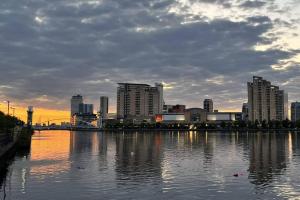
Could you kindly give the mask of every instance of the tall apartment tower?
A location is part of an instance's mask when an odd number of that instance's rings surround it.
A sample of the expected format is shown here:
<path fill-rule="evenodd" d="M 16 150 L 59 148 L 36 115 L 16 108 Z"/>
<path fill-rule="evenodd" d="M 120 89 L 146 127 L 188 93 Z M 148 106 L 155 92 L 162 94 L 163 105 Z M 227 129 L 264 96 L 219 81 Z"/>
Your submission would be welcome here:
<path fill-rule="evenodd" d="M 72 96 L 71 101 L 71 118 L 72 118 L 74 114 L 79 113 L 79 108 L 80 106 L 78 105 L 83 104 L 83 97 L 80 95 L 74 95 L 76 96 Z"/>
<path fill-rule="evenodd" d="M 163 93 L 163 84 L 161 83 L 155 83 L 155 86 L 159 92 L 159 114 L 163 113 L 164 102 Z"/>
<path fill-rule="evenodd" d="M 162 85 L 155 87 L 145 84 L 120 83 L 117 92 L 117 114 L 118 118 L 128 119 L 137 118 L 141 119 L 154 116 L 155 115 L 161 113 L 163 108 L 161 106 L 162 101 L 160 100 L 163 96 L 163 90 Z"/>
<path fill-rule="evenodd" d="M 213 100 L 211 99 L 205 99 L 203 105 L 204 110 L 206 110 L 206 112 L 211 112 L 209 113 L 213 112 Z"/>
<path fill-rule="evenodd" d="M 281 121 L 284 120 L 288 119 L 288 94 L 283 91 L 284 90 L 279 90 L 278 93 L 276 107 L 277 110 L 276 117 L 277 115 L 276 119 Z"/>
<path fill-rule="evenodd" d="M 279 87 L 272 85 L 270 81 L 265 80 L 261 77 L 255 76 L 253 78 L 253 82 L 248 82 L 248 97 L 249 121 L 255 121 L 257 120 L 261 122 L 265 120 L 265 121 L 278 120 L 284 120 L 287 115 L 287 111 L 286 107 L 287 103 L 287 94 L 285 94 L 283 90 L 279 90 Z"/>
<path fill-rule="evenodd" d="M 102 118 L 105 118 L 103 119 L 107 118 L 109 105 L 109 98 L 106 96 L 101 96 L 100 99 L 100 111 Z"/>
<path fill-rule="evenodd" d="M 295 122 L 300 120 L 300 102 L 295 102 L 291 103 L 291 121 Z"/>

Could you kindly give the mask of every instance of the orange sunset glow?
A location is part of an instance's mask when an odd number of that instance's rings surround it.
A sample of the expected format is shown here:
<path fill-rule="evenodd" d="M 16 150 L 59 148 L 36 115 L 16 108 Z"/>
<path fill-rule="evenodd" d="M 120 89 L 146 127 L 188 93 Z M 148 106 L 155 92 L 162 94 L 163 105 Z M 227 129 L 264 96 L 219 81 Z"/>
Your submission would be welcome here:
<path fill-rule="evenodd" d="M 41 175 L 46 173 L 49 174 L 54 174 L 62 172 L 68 170 L 70 167 L 70 163 L 68 162 L 70 149 L 70 132 L 63 131 L 49 132 L 45 131 L 42 135 L 36 133 L 32 140 L 31 149 L 32 149 L 31 154 L 31 160 L 37 162 L 41 162 L 46 160 L 50 163 L 42 165 L 37 165 L 32 167 L 30 173 L 34 175 Z"/>
<path fill-rule="evenodd" d="M 33 123 L 47 123 L 49 119 L 50 121 L 50 123 L 59 123 L 65 121 L 69 121 L 70 116 L 70 112 L 66 110 L 54 110 L 42 108 L 35 108 L 34 106 L 34 112 Z M 27 119 L 27 107 L 13 106 L 11 107 L 15 108 L 15 116 L 24 121 L 28 120 Z M 0 107 L 0 111 L 7 113 L 7 105 L 3 104 L 1 104 Z M 11 116 L 13 114 L 13 110 L 11 109 L 10 108 L 10 112 Z"/>

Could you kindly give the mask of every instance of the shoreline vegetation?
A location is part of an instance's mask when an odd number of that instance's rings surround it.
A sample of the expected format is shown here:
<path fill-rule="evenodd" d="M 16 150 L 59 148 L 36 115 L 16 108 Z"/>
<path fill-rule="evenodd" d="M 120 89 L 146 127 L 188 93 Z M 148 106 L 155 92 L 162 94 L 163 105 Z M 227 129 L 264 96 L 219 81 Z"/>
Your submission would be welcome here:
<path fill-rule="evenodd" d="M 9 115 L 6 115 L 2 112 L 0 112 L 0 158 L 4 157 L 8 154 L 14 153 L 17 150 L 22 149 L 26 149 L 30 148 L 31 141 L 31 137 L 33 133 L 33 131 L 31 127 L 25 127 L 24 125 L 25 123 L 17 118 Z"/>

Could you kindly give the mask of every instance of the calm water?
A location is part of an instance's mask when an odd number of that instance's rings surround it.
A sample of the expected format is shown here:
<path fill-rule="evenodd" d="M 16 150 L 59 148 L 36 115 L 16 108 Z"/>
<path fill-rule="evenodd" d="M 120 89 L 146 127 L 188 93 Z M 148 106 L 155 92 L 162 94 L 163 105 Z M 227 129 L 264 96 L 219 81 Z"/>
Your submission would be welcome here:
<path fill-rule="evenodd" d="M 53 200 L 84 199 L 221 199 L 300 199 L 300 135 L 296 133 L 208 133 L 184 132 L 146 133 L 109 133 L 54 131 L 35 133 L 30 152 L 16 156 L 0 175 L 0 199 L 4 199 L 4 193 L 7 200 L 38 200 L 49 199 Z M 232 176 L 238 173 L 238 177 Z"/>

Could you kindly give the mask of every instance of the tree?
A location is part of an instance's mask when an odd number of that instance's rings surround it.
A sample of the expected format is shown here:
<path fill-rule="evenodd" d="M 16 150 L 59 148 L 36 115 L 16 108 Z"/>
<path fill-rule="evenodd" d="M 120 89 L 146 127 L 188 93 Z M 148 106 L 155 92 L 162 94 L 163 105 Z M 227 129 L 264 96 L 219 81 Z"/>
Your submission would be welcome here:
<path fill-rule="evenodd" d="M 226 122 L 224 121 L 222 121 L 220 125 L 221 127 L 222 128 L 226 128 Z"/>
<path fill-rule="evenodd" d="M 297 120 L 296 123 L 296 127 L 299 128 L 300 128 L 300 120 Z"/>
<path fill-rule="evenodd" d="M 256 128 L 259 128 L 260 124 L 258 120 L 255 120 L 254 127 L 254 128 L 258 129 Z"/>
<path fill-rule="evenodd" d="M 266 120 L 263 120 L 261 125 L 263 129 L 266 129 L 267 128 L 267 124 Z"/>
<path fill-rule="evenodd" d="M 239 122 L 239 127 L 243 128 L 247 127 L 247 125 L 246 121 L 242 120 L 240 121 Z"/>
<path fill-rule="evenodd" d="M 290 126 L 290 121 L 287 119 L 286 119 L 282 121 L 282 126 L 285 128 L 289 128 Z"/>
<path fill-rule="evenodd" d="M 274 122 L 273 121 L 269 121 L 268 123 L 268 127 L 272 129 L 274 126 Z"/>
<path fill-rule="evenodd" d="M 282 122 L 277 120 L 276 119 L 275 124 L 276 129 L 278 129 L 282 128 Z"/>

